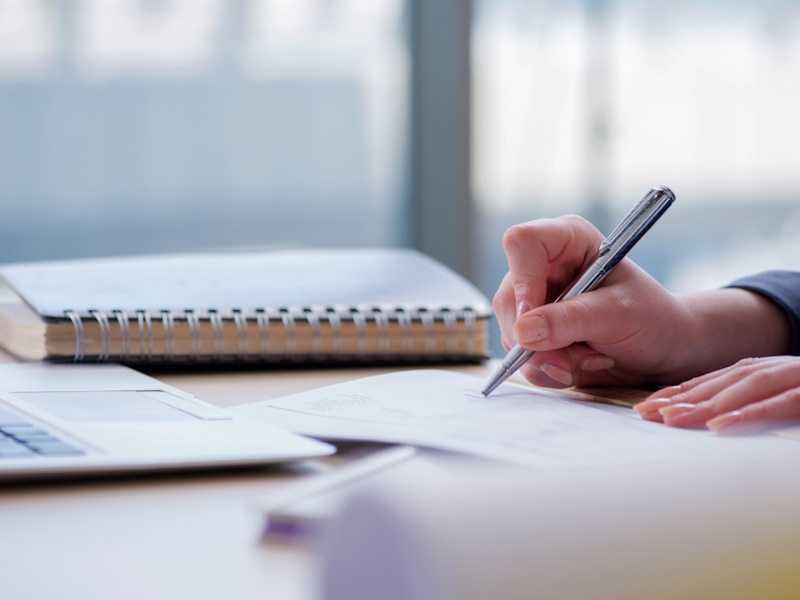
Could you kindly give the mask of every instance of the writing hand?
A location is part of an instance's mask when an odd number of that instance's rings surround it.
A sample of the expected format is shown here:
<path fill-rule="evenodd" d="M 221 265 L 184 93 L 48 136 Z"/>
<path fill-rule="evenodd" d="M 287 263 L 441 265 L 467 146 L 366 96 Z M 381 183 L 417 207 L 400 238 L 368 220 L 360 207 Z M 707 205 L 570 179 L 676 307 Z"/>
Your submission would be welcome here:
<path fill-rule="evenodd" d="M 507 349 L 515 343 L 537 352 L 520 371 L 534 384 L 554 386 L 636 383 L 666 372 L 673 360 L 673 324 L 681 320 L 682 304 L 630 260 L 623 260 L 598 289 L 555 304 L 550 304 L 596 257 L 603 235 L 583 218 L 569 217 L 534 221 L 513 227 L 506 232 L 503 243 L 510 268 L 494 299 L 495 312 L 500 325 L 503 345 Z M 662 339 L 662 344 L 652 344 L 653 338 Z"/>
<path fill-rule="evenodd" d="M 635 384 L 647 382 L 673 384 L 725 367 L 747 356 L 769 356 L 788 352 L 792 333 L 784 311 L 763 296 L 741 289 L 720 289 L 673 296 L 629 259 L 623 260 L 597 289 L 557 303 L 552 302 L 595 258 L 603 235 L 582 218 L 571 216 L 533 221 L 509 228 L 502 241 L 510 267 L 494 298 L 494 307 L 506 350 L 517 342 L 523 347 L 537 352 L 519 371 L 534 384 L 545 386 Z"/>

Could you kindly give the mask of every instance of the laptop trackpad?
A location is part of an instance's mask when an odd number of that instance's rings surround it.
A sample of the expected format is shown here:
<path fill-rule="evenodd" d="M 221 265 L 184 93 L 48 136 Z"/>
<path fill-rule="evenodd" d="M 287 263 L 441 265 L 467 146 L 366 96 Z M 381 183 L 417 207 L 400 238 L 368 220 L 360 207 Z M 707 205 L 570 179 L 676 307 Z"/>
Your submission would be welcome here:
<path fill-rule="evenodd" d="M 181 409 L 169 404 L 179 404 L 182 399 L 162 391 L 126 391 L 71 391 L 49 392 L 16 392 L 11 395 L 34 407 L 47 412 L 65 421 L 78 422 L 167 421 L 192 420 L 203 417 Z M 152 396 L 157 394 L 169 397 L 176 402 L 165 403 Z"/>

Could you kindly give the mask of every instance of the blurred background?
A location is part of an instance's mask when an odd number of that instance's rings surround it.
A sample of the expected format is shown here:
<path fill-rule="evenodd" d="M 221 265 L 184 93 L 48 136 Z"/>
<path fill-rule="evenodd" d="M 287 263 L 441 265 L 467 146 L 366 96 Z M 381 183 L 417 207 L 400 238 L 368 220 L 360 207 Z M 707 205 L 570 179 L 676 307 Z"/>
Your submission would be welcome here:
<path fill-rule="evenodd" d="M 0 262 L 251 246 L 415 246 L 462 272 L 491 297 L 507 268 L 500 243 L 503 231 L 513 223 L 571 212 L 584 215 L 606 233 L 652 184 L 665 183 L 677 193 L 678 202 L 631 256 L 671 290 L 716 286 L 758 269 L 800 267 L 800 0 L 472 0 L 42 0 L 0 0 Z"/>

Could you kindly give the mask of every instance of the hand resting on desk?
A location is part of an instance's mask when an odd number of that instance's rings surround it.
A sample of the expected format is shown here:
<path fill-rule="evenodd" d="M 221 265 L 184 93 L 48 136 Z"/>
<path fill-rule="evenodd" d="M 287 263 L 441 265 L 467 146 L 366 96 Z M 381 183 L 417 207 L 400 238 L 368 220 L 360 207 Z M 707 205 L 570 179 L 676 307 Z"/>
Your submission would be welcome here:
<path fill-rule="evenodd" d="M 645 419 L 664 422 L 672 426 L 689 427 L 705 424 L 708 428 L 718 432 L 733 433 L 749 431 L 770 425 L 800 420 L 800 357 L 784 356 L 744 359 L 729 367 L 696 378 L 679 385 L 660 390 L 635 407 Z"/>
<path fill-rule="evenodd" d="M 502 240 L 510 268 L 493 301 L 505 349 L 516 343 L 537 352 L 520 370 L 533 384 L 554 387 L 653 383 L 680 386 L 662 389 L 636 408 L 647 418 L 678 426 L 706 425 L 716 431 L 732 432 L 800 418 L 800 359 L 784 356 L 791 350 L 791 328 L 785 311 L 763 295 L 735 287 L 673 295 L 627 258 L 623 260 L 598 289 L 555 304 L 552 300 L 594 260 L 603 234 L 581 217 L 568 216 L 529 222 L 511 227 Z"/>

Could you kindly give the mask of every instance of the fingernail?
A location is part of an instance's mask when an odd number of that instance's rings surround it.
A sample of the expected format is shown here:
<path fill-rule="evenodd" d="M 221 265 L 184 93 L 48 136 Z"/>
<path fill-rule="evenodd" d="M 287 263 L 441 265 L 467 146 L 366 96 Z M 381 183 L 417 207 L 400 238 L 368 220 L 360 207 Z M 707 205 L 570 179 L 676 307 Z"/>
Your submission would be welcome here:
<path fill-rule="evenodd" d="M 650 411 L 640 412 L 640 415 L 642 419 L 655 422 L 662 422 L 663 418 L 657 409 L 655 409 Z"/>
<path fill-rule="evenodd" d="M 572 374 L 568 371 L 562 368 L 552 364 L 546 364 L 540 367 L 541 371 L 545 373 L 550 378 L 558 382 L 568 386 L 572 384 L 573 380 Z"/>
<path fill-rule="evenodd" d="M 531 310 L 529 304 L 523 301 L 518 304 L 517 309 L 517 318 L 518 318 L 523 314 Z"/>
<path fill-rule="evenodd" d="M 613 358 L 603 355 L 590 355 L 582 358 L 580 365 L 581 370 L 586 371 L 598 371 L 607 370 L 613 368 L 616 364 Z"/>
<path fill-rule="evenodd" d="M 741 421 L 742 417 L 741 411 L 734 411 L 718 416 L 708 421 L 705 425 L 712 431 L 717 432 L 735 425 Z"/>
<path fill-rule="evenodd" d="M 688 415 L 698 410 L 696 405 L 688 403 L 679 403 L 660 408 L 658 412 L 665 418 L 673 418 L 680 416 Z"/>
<path fill-rule="evenodd" d="M 535 315 L 519 319 L 514 326 L 514 332 L 517 342 L 523 345 L 542 341 L 548 337 L 548 328 L 545 319 L 540 316 Z"/>
<path fill-rule="evenodd" d="M 646 413 L 657 412 L 661 408 L 670 405 L 671 401 L 666 398 L 656 398 L 642 401 L 641 403 L 635 405 L 634 408 L 643 415 Z"/>

